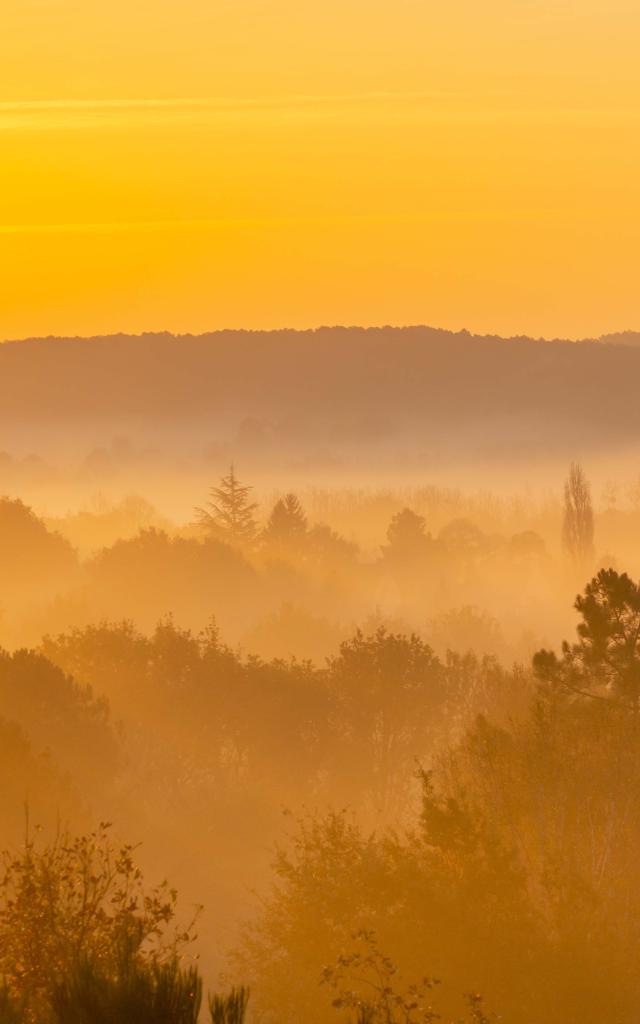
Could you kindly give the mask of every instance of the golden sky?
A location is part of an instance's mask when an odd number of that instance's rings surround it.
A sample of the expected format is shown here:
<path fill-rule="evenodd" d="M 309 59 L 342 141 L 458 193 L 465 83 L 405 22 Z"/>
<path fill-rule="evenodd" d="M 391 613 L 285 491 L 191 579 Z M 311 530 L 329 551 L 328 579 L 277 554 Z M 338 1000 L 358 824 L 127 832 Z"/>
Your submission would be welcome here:
<path fill-rule="evenodd" d="M 640 5 L 636 0 L 166 0 L 2 0 L 0 43 L 0 337 L 154 330 L 201 331 L 222 327 L 311 326 L 326 323 L 426 323 L 455 329 L 576 336 L 640 326 L 639 292 L 640 244 Z"/>

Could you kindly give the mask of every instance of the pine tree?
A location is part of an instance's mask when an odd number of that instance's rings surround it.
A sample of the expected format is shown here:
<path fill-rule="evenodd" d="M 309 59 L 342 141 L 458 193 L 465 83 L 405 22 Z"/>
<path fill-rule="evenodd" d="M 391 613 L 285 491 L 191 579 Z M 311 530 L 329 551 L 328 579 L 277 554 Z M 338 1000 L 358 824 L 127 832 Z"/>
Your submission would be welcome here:
<path fill-rule="evenodd" d="M 210 500 L 205 507 L 195 508 L 197 524 L 203 527 L 210 535 L 236 546 L 244 546 L 256 538 L 257 526 L 254 516 L 258 504 L 248 501 L 252 487 L 241 483 L 238 479 L 232 463 L 227 476 L 222 477 L 218 486 L 211 489 Z"/>
<path fill-rule="evenodd" d="M 308 521 L 299 499 L 293 493 L 289 493 L 276 503 L 271 513 L 264 532 L 264 538 L 267 542 L 279 544 L 294 544 L 300 540 L 306 535 L 308 527 Z"/>

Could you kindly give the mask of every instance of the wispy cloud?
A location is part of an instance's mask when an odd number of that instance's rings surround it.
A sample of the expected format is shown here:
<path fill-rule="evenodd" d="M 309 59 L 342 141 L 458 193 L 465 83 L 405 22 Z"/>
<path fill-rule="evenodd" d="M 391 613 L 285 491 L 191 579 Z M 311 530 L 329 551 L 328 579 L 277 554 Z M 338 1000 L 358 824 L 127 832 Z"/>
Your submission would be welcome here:
<path fill-rule="evenodd" d="M 105 99 L 61 99 L 13 101 L 0 101 L 0 129 L 49 129 L 59 127 L 87 127 L 133 120 L 140 121 L 160 119 L 183 120 L 262 112 L 268 113 L 305 112 L 336 109 L 357 106 L 394 106 L 442 100 L 446 94 L 433 92 L 400 93 L 386 92 L 248 97 L 123 98 Z"/>
<path fill-rule="evenodd" d="M 393 92 L 387 91 L 371 91 L 333 94 L 295 94 L 254 97 L 113 98 L 103 99 L 64 99 L 0 101 L 0 114 L 24 113 L 93 112 L 162 110 L 184 110 L 199 109 L 212 110 L 268 108 L 286 106 L 304 106 L 346 104 L 355 102 L 400 101 L 439 99 L 457 94 L 441 91 Z"/>
<path fill-rule="evenodd" d="M 90 99 L 64 99 L 0 101 L 0 131 L 78 129 L 133 123 L 174 122 L 212 119 L 262 113 L 266 116 L 331 116 L 355 110 L 381 115 L 417 117 L 434 119 L 491 120 L 520 116 L 531 117 L 637 117 L 638 110 L 606 106 L 544 106 L 514 102 L 514 98 L 500 94 L 485 95 L 482 102 L 472 95 L 449 91 L 417 91 L 411 92 L 371 91 L 331 94 L 299 94 L 252 97 L 181 97 Z"/>

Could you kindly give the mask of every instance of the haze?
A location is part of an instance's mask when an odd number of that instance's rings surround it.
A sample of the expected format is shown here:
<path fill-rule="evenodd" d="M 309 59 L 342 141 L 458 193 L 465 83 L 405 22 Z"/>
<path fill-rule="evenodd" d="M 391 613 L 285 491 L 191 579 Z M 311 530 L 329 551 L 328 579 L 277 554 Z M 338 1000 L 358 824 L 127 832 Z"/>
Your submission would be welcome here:
<path fill-rule="evenodd" d="M 640 323 L 638 309 L 640 8 L 629 0 L 449 0 L 223 0 L 4 0 L 0 31 L 0 1024 L 638 1024 L 640 939 Z"/>

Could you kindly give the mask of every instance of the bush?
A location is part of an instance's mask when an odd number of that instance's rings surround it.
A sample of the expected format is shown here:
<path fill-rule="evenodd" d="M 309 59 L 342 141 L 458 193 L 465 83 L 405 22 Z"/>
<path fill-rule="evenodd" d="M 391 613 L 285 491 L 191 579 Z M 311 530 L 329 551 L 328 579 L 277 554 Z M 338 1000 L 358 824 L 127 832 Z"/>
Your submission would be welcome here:
<path fill-rule="evenodd" d="M 228 996 L 221 996 L 214 994 L 209 996 L 209 1006 L 212 1024 L 244 1024 L 249 997 L 249 989 L 242 987 L 232 989 Z"/>
<path fill-rule="evenodd" d="M 28 838 L 23 850 L 17 854 L 6 852 L 0 856 L 0 978 L 4 982 L 8 999 L 19 1000 L 24 1007 L 25 1021 L 41 1023 L 49 1019 L 53 996 L 58 993 L 61 979 L 74 978 L 79 965 L 90 963 L 100 977 L 117 978 L 122 972 L 122 949 L 139 963 L 147 962 L 151 971 L 173 964 L 181 948 L 192 939 L 191 927 L 174 929 L 177 894 L 165 884 L 146 888 L 131 845 L 117 846 L 111 841 L 109 824 L 101 824 L 96 831 L 76 838 L 61 833 L 49 844 L 41 847 Z M 165 985 L 170 974 L 150 975 L 158 985 Z"/>
<path fill-rule="evenodd" d="M 55 991 L 52 1001 L 54 1024 L 197 1024 L 202 998 L 202 983 L 196 967 L 181 969 L 177 960 L 164 964 L 139 962 L 134 956 L 127 956 L 115 976 L 111 977 L 89 962 L 78 967 Z"/>

